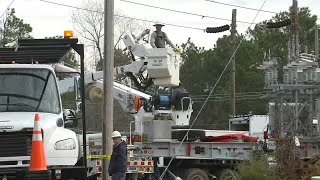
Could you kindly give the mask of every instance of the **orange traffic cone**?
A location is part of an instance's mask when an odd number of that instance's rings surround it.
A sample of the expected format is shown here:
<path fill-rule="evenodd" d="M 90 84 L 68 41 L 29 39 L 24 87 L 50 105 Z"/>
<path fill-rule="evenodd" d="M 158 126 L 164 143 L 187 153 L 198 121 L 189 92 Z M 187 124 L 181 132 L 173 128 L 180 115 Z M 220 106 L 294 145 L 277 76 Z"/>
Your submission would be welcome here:
<path fill-rule="evenodd" d="M 34 125 L 32 141 L 31 154 L 30 160 L 30 164 L 29 171 L 36 171 L 47 170 L 47 168 L 44 150 L 42 138 L 42 134 L 40 126 L 40 121 L 39 114 L 35 114 Z"/>

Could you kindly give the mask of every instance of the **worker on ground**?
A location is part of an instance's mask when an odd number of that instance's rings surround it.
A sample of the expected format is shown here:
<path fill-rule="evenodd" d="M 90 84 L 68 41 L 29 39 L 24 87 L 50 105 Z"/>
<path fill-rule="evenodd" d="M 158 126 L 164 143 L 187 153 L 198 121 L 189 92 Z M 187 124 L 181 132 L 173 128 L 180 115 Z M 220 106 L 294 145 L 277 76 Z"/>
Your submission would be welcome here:
<path fill-rule="evenodd" d="M 172 105 L 174 106 L 175 110 L 182 110 L 182 106 L 181 102 L 182 98 L 186 97 L 190 97 L 190 96 L 187 90 L 182 86 L 181 81 L 178 86 L 173 89 L 171 99 Z M 185 111 L 187 107 L 188 108 L 187 104 L 189 104 L 190 100 L 191 99 L 186 99 L 185 102 L 185 104 L 183 104 L 183 108 Z"/>
<path fill-rule="evenodd" d="M 166 33 L 161 30 L 164 25 L 160 23 L 155 23 L 157 24 L 152 25 L 156 27 L 156 31 L 154 31 L 151 35 L 150 43 L 153 48 L 165 48 L 166 44 L 166 43 L 170 45 L 175 51 L 179 51 L 179 49 L 171 42 Z"/>
<path fill-rule="evenodd" d="M 126 142 L 121 139 L 121 135 L 118 131 L 114 131 L 112 134 L 112 138 L 114 143 L 113 147 L 113 151 L 112 153 L 110 162 L 109 167 L 109 175 L 112 176 L 112 180 L 124 180 L 126 179 L 127 163 L 127 146 Z"/>

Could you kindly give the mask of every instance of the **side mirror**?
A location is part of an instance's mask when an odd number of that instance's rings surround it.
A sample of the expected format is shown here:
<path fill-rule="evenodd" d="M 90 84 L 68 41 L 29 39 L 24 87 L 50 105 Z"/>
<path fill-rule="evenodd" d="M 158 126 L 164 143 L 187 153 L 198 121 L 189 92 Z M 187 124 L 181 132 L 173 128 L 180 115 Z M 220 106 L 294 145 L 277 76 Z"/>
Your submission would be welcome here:
<path fill-rule="evenodd" d="M 76 101 L 80 101 L 81 99 L 81 93 L 80 82 L 80 78 L 79 76 L 75 76 L 74 79 L 74 85 L 75 99 Z"/>
<path fill-rule="evenodd" d="M 77 125 L 77 119 L 75 115 L 75 111 L 70 109 L 65 109 L 64 108 L 63 113 L 64 124 L 66 128 L 76 127 Z"/>
<path fill-rule="evenodd" d="M 80 78 L 79 76 L 75 76 L 74 79 L 74 88 L 75 98 L 76 108 L 76 112 L 80 112 L 81 110 L 81 93 L 80 82 Z"/>

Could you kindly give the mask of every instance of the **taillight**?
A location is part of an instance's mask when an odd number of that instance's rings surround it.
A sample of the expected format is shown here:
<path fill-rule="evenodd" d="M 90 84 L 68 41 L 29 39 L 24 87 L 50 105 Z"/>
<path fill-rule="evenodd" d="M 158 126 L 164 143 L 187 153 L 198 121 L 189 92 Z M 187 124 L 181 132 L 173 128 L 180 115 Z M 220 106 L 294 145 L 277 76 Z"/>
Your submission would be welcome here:
<path fill-rule="evenodd" d="M 264 131 L 264 135 L 263 133 L 264 136 L 264 139 L 268 139 L 268 131 Z"/>

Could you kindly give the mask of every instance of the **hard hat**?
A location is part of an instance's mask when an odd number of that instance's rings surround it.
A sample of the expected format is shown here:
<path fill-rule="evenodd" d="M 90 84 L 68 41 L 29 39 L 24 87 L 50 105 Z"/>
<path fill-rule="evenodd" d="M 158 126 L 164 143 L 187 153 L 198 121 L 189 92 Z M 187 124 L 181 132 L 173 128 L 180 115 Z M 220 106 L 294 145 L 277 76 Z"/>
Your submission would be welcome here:
<path fill-rule="evenodd" d="M 115 130 L 112 134 L 112 138 L 117 137 L 121 137 L 121 136 L 120 132 L 116 131 Z"/>
<path fill-rule="evenodd" d="M 166 26 L 158 21 L 152 26 L 158 26 L 156 25 L 164 26 Z"/>

